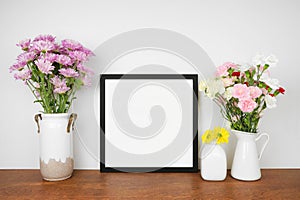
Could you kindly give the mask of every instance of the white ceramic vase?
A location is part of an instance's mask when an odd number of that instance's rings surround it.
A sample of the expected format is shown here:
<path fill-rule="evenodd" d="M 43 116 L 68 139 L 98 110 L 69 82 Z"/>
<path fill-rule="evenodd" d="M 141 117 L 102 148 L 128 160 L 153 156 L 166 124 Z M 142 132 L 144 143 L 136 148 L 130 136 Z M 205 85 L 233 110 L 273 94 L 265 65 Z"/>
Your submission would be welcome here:
<path fill-rule="evenodd" d="M 204 180 L 213 181 L 221 181 L 225 179 L 227 174 L 227 163 L 226 154 L 224 150 L 220 145 L 214 144 L 204 144 L 204 146 L 201 152 L 201 175 Z"/>
<path fill-rule="evenodd" d="M 57 181 L 66 179 L 72 176 L 73 168 L 74 164 L 73 157 L 73 131 L 74 123 L 76 119 L 77 115 L 76 114 L 60 113 L 58 114 L 39 114 L 35 115 L 35 120 L 38 126 L 39 139 L 40 161 L 40 169 L 43 179 L 50 181 Z"/>
<path fill-rule="evenodd" d="M 237 144 L 235 150 L 232 166 L 231 171 L 231 176 L 236 179 L 246 181 L 252 181 L 259 180 L 261 177 L 261 173 L 259 160 L 261 159 L 262 155 L 263 152 L 269 140 L 269 135 L 266 133 L 262 133 L 260 134 L 244 132 L 235 130 L 231 130 L 231 131 L 237 138 Z M 257 150 L 256 141 L 263 137 L 264 135 L 266 138 L 266 140 L 259 154 Z"/>

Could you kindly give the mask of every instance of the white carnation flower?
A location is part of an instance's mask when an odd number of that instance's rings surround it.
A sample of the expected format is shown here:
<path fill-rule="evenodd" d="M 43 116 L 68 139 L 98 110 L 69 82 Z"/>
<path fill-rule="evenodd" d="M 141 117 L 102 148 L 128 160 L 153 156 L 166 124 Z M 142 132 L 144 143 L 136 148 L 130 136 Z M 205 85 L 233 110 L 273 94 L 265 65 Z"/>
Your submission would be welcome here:
<path fill-rule="evenodd" d="M 276 98 L 269 95 L 266 95 L 265 100 L 267 108 L 271 108 L 269 109 L 274 108 L 277 106 L 276 103 L 277 102 Z"/>
<path fill-rule="evenodd" d="M 255 66 L 260 65 L 264 65 L 265 63 L 264 55 L 262 54 L 257 54 L 253 59 L 253 64 L 254 62 Z"/>
<path fill-rule="evenodd" d="M 264 57 L 264 55 L 263 54 L 259 54 L 257 55 L 253 58 L 253 62 L 256 66 L 258 65 L 262 65 L 263 67 L 266 63 L 267 64 L 271 66 L 275 66 L 278 62 L 278 59 L 273 55 L 267 56 L 269 57 Z"/>
<path fill-rule="evenodd" d="M 264 71 L 264 72 L 260 77 L 260 81 L 263 81 L 264 82 L 270 79 L 270 73 L 268 71 Z M 254 80 L 257 80 L 257 73 L 255 73 L 253 77 Z"/>
<path fill-rule="evenodd" d="M 225 92 L 225 88 L 224 88 L 222 80 L 218 79 L 212 79 L 207 81 L 207 89 L 206 94 L 209 98 L 213 99 L 217 93 L 222 94 Z"/>
<path fill-rule="evenodd" d="M 241 72 L 244 72 L 250 69 L 251 67 L 251 65 L 247 63 L 244 63 L 240 65 L 239 68 Z"/>
<path fill-rule="evenodd" d="M 275 90 L 279 89 L 280 85 L 279 86 L 279 81 L 280 80 L 276 79 L 269 78 L 265 80 L 262 80 L 270 87 Z"/>
<path fill-rule="evenodd" d="M 199 91 L 205 91 L 207 87 L 207 81 L 206 80 L 202 80 L 201 82 L 200 80 L 199 87 Z"/>
<path fill-rule="evenodd" d="M 232 95 L 233 87 L 230 87 L 226 89 L 224 93 L 224 95 L 223 95 L 226 100 L 230 100 L 232 97 Z"/>
<path fill-rule="evenodd" d="M 271 66 L 271 65 L 274 66 L 278 63 L 278 59 L 273 55 L 268 56 L 265 60 L 265 63 Z"/>

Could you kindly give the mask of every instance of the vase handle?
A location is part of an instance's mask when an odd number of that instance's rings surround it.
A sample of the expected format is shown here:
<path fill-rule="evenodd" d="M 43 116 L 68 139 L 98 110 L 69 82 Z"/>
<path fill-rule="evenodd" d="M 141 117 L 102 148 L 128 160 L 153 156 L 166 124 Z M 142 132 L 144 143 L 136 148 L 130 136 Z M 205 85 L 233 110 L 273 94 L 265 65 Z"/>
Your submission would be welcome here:
<path fill-rule="evenodd" d="M 267 144 L 268 144 L 269 138 L 269 134 L 265 133 L 263 133 L 259 134 L 256 138 L 255 141 L 259 141 L 258 140 L 262 138 L 260 137 L 266 136 L 267 139 L 262 147 L 262 148 L 259 154 L 258 159 L 260 160 Z"/>
<path fill-rule="evenodd" d="M 39 120 L 39 117 L 41 121 L 42 119 L 42 118 L 41 114 L 36 114 L 34 118 L 36 123 L 37 123 L 38 130 L 38 134 L 40 133 L 40 129 Z"/>
<path fill-rule="evenodd" d="M 72 130 L 74 130 L 74 124 L 77 118 L 77 114 L 73 113 L 72 113 L 69 118 L 68 124 L 67 127 L 67 133 L 70 133 L 71 126 L 72 126 Z"/>

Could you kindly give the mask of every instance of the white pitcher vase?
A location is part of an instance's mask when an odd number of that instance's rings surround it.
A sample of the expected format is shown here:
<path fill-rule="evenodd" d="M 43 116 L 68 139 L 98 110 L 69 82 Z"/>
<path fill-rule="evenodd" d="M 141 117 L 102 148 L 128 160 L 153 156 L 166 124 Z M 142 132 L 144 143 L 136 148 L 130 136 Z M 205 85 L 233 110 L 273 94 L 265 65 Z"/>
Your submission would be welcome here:
<path fill-rule="evenodd" d="M 74 123 L 76 119 L 77 115 L 76 114 L 61 113 L 57 114 L 39 114 L 35 115 L 35 120 L 38 126 L 40 158 L 40 171 L 43 178 L 48 181 L 57 181 L 66 179 L 72 176 L 73 168 L 74 164 L 73 157 L 73 131 Z"/>
<path fill-rule="evenodd" d="M 237 138 L 237 143 L 233 160 L 231 171 L 231 176 L 236 179 L 246 181 L 252 181 L 259 180 L 261 177 L 261 173 L 259 161 L 261 158 L 264 150 L 269 140 L 269 135 L 266 133 L 262 133 L 260 134 L 244 132 L 243 131 L 231 130 L 231 132 L 235 134 Z M 256 142 L 257 141 L 263 137 L 264 135 L 266 138 L 266 140 L 262 147 L 262 148 L 259 154 L 258 153 L 257 149 Z"/>

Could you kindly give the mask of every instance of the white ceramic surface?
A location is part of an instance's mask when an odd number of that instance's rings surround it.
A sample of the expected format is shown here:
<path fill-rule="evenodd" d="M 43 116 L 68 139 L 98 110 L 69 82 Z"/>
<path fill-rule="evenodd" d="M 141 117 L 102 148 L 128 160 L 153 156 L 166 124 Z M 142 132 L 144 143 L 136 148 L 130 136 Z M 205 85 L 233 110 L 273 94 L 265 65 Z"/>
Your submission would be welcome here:
<path fill-rule="evenodd" d="M 210 144 L 204 144 L 204 146 L 201 152 L 201 175 L 204 180 L 215 181 L 221 181 L 225 179 L 226 178 L 227 170 L 227 163 L 226 154 L 224 150 L 220 145 Z"/>
<path fill-rule="evenodd" d="M 71 127 L 69 134 L 67 132 L 67 128 L 70 114 L 66 113 L 60 114 L 41 114 L 42 118 L 39 122 L 40 126 L 39 140 L 40 158 L 44 163 L 48 164 L 49 160 L 53 159 L 58 162 L 59 161 L 65 163 L 67 158 L 73 158 L 73 131 Z"/>
<path fill-rule="evenodd" d="M 233 178 L 240 180 L 248 181 L 252 181 L 259 180 L 261 177 L 261 173 L 259 160 L 260 160 L 263 152 L 269 140 L 269 135 L 266 133 L 259 134 L 243 132 L 241 131 L 231 130 L 231 131 L 237 138 L 237 143 L 234 156 L 231 170 L 231 174 Z M 261 136 L 265 136 L 267 139 L 264 144 L 259 154 L 257 150 L 256 141 L 263 137 Z"/>

